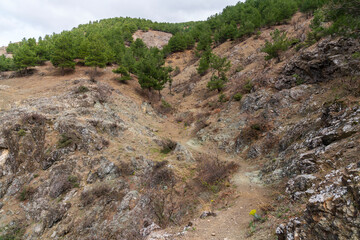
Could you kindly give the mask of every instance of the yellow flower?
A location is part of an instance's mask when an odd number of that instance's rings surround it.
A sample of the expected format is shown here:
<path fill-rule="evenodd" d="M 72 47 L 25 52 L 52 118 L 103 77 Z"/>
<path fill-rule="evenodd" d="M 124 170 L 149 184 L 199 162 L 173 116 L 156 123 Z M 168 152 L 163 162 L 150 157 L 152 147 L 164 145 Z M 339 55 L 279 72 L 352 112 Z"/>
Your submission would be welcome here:
<path fill-rule="evenodd" d="M 249 215 L 255 216 L 256 212 L 256 210 L 254 209 L 250 211 Z"/>

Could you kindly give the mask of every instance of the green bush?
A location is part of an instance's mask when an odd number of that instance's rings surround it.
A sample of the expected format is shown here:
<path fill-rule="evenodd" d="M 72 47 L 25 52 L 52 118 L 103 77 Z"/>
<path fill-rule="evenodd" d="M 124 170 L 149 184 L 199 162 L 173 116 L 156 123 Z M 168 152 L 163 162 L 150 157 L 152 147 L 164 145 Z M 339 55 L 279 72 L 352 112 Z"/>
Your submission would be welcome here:
<path fill-rule="evenodd" d="M 76 93 L 84 93 L 89 91 L 89 89 L 85 86 L 79 86 L 77 90 L 76 89 Z"/>
<path fill-rule="evenodd" d="M 286 38 L 287 33 L 286 32 L 282 32 L 277 29 L 271 33 L 272 41 L 273 42 L 266 41 L 265 45 L 261 50 L 261 51 L 266 53 L 269 55 L 265 56 L 265 60 L 269 60 L 273 58 L 277 58 L 279 62 L 280 60 L 279 55 L 281 51 L 284 51 L 288 49 L 291 44 L 291 43 L 287 37 Z"/>
<path fill-rule="evenodd" d="M 236 93 L 233 97 L 234 100 L 237 101 L 241 101 L 242 97 L 242 94 L 240 93 Z"/>
<path fill-rule="evenodd" d="M 253 85 L 251 81 L 252 80 L 248 80 L 244 86 L 243 85 L 243 89 L 246 93 L 250 93 L 253 87 Z"/>
<path fill-rule="evenodd" d="M 59 149 L 64 148 L 72 144 L 73 143 L 73 139 L 70 137 L 64 134 L 61 134 L 60 137 L 59 141 L 58 139 L 57 148 Z"/>
<path fill-rule="evenodd" d="M 225 94 L 220 94 L 219 96 L 219 100 L 217 101 L 222 102 L 226 102 L 227 100 L 227 98 Z"/>
<path fill-rule="evenodd" d="M 24 129 L 20 129 L 18 132 L 18 136 L 20 136 L 21 137 L 26 135 L 26 131 Z"/>

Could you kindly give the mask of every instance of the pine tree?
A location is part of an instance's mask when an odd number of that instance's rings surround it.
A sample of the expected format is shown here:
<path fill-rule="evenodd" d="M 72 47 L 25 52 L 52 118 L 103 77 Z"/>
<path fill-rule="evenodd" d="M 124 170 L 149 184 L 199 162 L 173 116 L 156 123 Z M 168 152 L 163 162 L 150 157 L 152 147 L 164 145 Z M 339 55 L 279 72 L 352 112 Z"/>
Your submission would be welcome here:
<path fill-rule="evenodd" d="M 131 80 L 131 77 L 129 72 L 127 68 L 126 70 L 126 67 L 122 66 L 117 67 L 119 68 L 113 70 L 114 73 L 120 74 L 120 78 L 118 80 L 121 82 L 126 82 L 127 80 Z"/>
<path fill-rule="evenodd" d="M 107 54 L 108 50 L 108 47 L 105 40 L 98 34 L 93 34 L 88 38 L 89 40 L 89 50 L 88 55 L 85 59 L 85 65 L 90 66 L 94 68 L 93 76 L 94 78 L 97 74 L 97 67 L 104 68 L 108 62 L 108 58 Z"/>
<path fill-rule="evenodd" d="M 226 57 L 222 58 L 214 54 L 211 54 L 210 59 L 210 66 L 213 70 L 213 74 L 210 80 L 207 85 L 207 87 L 211 90 L 218 90 L 219 93 L 225 86 L 225 83 L 229 80 L 226 76 L 226 72 L 230 70 L 231 64 L 229 60 L 228 61 Z"/>
<path fill-rule="evenodd" d="M 212 53 L 210 48 L 208 48 L 208 49 L 204 51 L 201 58 L 199 62 L 199 67 L 198 65 L 197 71 L 201 76 L 205 75 L 210 66 L 210 60 Z"/>
<path fill-rule="evenodd" d="M 28 67 L 36 66 L 38 59 L 36 56 L 35 52 L 31 50 L 29 46 L 26 44 L 21 44 L 16 50 L 13 57 L 15 65 L 17 69 L 24 70 L 26 74 L 27 72 Z"/>
<path fill-rule="evenodd" d="M 145 56 L 144 58 L 140 60 L 137 64 L 137 73 L 140 86 L 144 89 L 149 89 L 150 92 L 153 89 L 159 91 L 160 96 L 160 91 L 164 88 L 165 84 L 170 81 L 171 77 L 170 76 L 172 69 L 171 67 L 163 67 L 164 62 L 165 62 L 161 53 L 158 49 L 152 48 Z"/>
<path fill-rule="evenodd" d="M 54 40 L 54 45 L 53 43 L 52 50 L 50 60 L 54 67 L 60 67 L 62 75 L 64 75 L 64 70 L 65 68 L 69 68 L 74 69 L 75 67 L 75 62 L 73 61 L 74 55 L 74 50 L 73 41 L 70 32 L 62 32 L 61 34 L 57 36 Z"/>

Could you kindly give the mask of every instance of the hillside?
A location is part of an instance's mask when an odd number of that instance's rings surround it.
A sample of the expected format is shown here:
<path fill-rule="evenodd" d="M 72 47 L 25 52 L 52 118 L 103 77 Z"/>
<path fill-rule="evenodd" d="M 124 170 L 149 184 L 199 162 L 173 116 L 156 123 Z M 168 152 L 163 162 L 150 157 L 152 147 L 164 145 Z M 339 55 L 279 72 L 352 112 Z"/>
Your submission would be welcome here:
<path fill-rule="evenodd" d="M 268 10 L 279 5 L 281 1 L 249 1 L 225 8 L 221 14 L 209 17 L 208 21 L 176 24 L 156 23 L 142 19 L 119 18 L 97 21 L 40 41 L 26 40 L 14 47 L 14 60 L 1 57 L 0 95 L 0 239 L 144 239 L 148 240 L 259 239 L 358 239 L 360 168 L 358 161 L 360 137 L 360 44 L 358 39 L 357 8 L 342 5 L 348 14 L 328 11 L 332 25 L 324 21 L 324 11 L 312 11 L 328 1 L 288 1 L 276 15 L 268 15 Z M 69 65 L 60 65 L 57 48 L 63 40 L 75 48 Z M 22 53 L 42 61 L 16 70 Z M 243 17 L 253 16 L 252 23 L 259 21 L 257 27 L 243 21 Z M 78 39 L 79 34 L 85 29 L 87 35 Z M 97 45 L 106 56 L 97 54 Z M 231 26 L 238 30 L 229 35 Z M 47 46 L 46 51 L 40 51 L 40 46 Z M 343 23 L 350 19 L 354 25 Z M 196 37 L 199 28 L 204 30 Z M 281 50 L 273 51 L 279 45 Z"/>

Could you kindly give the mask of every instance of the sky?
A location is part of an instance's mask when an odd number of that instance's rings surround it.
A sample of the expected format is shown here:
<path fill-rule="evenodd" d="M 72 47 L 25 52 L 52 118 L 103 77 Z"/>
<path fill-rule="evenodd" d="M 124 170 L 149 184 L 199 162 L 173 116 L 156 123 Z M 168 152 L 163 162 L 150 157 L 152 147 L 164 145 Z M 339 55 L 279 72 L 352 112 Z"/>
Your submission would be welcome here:
<path fill-rule="evenodd" d="M 0 0 L 0 46 L 7 45 L 10 41 L 17 42 L 24 38 L 44 36 L 47 34 L 58 33 L 64 30 L 70 30 L 80 24 L 84 24 L 96 20 L 114 17 L 127 17 L 144 18 L 160 22 L 180 22 L 201 20 L 205 20 L 213 14 L 221 12 L 224 7 L 235 4 L 240 0 L 178 0 L 174 1 L 164 0 L 63 0 Z"/>

